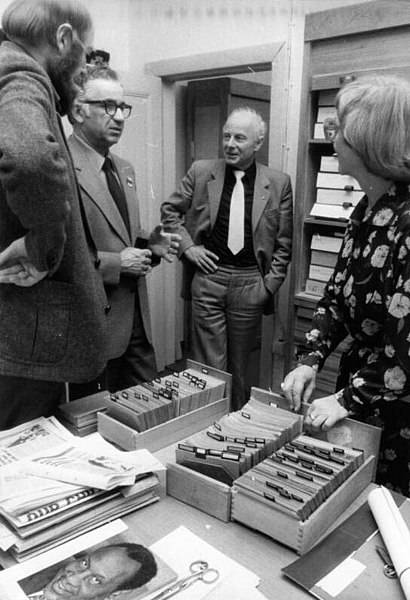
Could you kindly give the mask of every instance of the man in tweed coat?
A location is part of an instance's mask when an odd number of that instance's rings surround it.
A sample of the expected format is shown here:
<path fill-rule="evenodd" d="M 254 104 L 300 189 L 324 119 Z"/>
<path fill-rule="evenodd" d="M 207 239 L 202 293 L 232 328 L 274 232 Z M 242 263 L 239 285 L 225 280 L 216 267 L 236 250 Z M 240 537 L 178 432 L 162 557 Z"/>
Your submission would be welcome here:
<path fill-rule="evenodd" d="M 66 0 L 14 0 L 3 13 L 2 26 L 7 39 L 0 46 L 0 385 L 0 428 L 7 428 L 42 415 L 49 416 L 64 396 L 64 381 L 86 381 L 98 375 L 105 367 L 106 319 L 107 304 L 91 236 L 84 226 L 75 175 L 58 113 L 63 115 L 76 91 L 73 79 L 85 62 L 85 47 L 90 41 L 92 26 L 89 14 L 79 3 Z"/>

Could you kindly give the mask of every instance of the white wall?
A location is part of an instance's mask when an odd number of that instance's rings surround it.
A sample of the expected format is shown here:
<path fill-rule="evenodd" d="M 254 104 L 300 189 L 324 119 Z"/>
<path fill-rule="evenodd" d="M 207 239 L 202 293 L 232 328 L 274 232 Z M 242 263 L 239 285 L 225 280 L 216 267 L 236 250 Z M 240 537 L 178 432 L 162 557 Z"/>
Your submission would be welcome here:
<path fill-rule="evenodd" d="M 131 103 L 135 106 L 134 114 L 116 151 L 132 162 L 137 169 L 140 198 L 149 198 L 150 202 L 141 202 L 144 227 L 149 228 L 158 222 L 160 201 L 163 190 L 174 186 L 174 182 L 164 180 L 160 155 L 153 156 L 153 152 L 160 153 L 163 146 L 161 131 L 161 87 L 158 78 L 144 75 L 145 63 L 172 58 L 284 41 L 289 62 L 287 87 L 288 97 L 286 112 L 286 143 L 283 155 L 283 167 L 295 182 L 299 121 L 300 91 L 302 65 L 304 17 L 306 13 L 356 3 L 362 0 L 83 0 L 92 14 L 95 29 L 94 47 L 111 52 L 111 66 L 119 72 L 125 82 L 128 93 L 138 93 Z M 154 306 L 154 340 L 160 365 L 172 363 L 174 349 L 172 340 L 164 354 L 163 341 L 173 337 L 166 331 L 171 325 L 164 320 L 164 312 L 175 315 L 178 311 L 168 300 L 176 291 L 175 277 L 169 267 L 162 281 L 159 267 L 152 279 Z M 165 154 L 175 160 L 175 145 L 182 145 L 182 134 L 178 127 L 183 115 L 177 111 L 177 129 L 172 148 L 166 148 Z M 0 16 L 10 1 L 0 0 Z M 178 346 L 180 331 L 177 327 L 175 347 Z M 180 174 L 175 169 L 175 181 Z M 286 285 L 282 293 L 286 295 Z"/>
<path fill-rule="evenodd" d="M 95 47 L 106 49 L 112 53 L 112 67 L 121 71 L 143 72 L 144 63 L 166 58 L 272 42 L 288 38 L 289 28 L 294 27 L 296 22 L 303 22 L 305 13 L 335 7 L 358 3 L 364 0 L 83 0 L 92 14 L 95 28 Z M 0 0 L 0 16 L 8 4 L 10 0 Z M 300 37 L 298 43 L 303 43 Z"/>
<path fill-rule="evenodd" d="M 142 72 L 144 63 L 174 57 L 274 42 L 280 40 L 286 40 L 290 35 L 290 28 L 298 28 L 298 38 L 292 42 L 303 45 L 303 21 L 306 13 L 359 3 L 364 0 L 88 0 L 87 5 L 93 16 L 95 25 L 95 46 L 104 48 L 112 52 L 112 67 L 124 72 L 128 70 Z M 0 0 L 0 6 L 5 1 Z"/>

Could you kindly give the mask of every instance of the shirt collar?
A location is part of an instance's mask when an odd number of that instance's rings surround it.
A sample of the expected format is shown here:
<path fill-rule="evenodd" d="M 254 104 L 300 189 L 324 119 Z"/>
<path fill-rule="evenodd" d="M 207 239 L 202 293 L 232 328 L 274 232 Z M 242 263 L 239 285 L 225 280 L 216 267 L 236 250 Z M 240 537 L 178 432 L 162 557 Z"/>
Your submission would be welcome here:
<path fill-rule="evenodd" d="M 82 145 L 83 149 L 87 155 L 89 159 L 94 165 L 97 170 L 101 171 L 103 165 L 105 160 L 105 156 L 103 156 L 98 152 L 89 144 L 85 140 L 79 136 L 73 131 L 73 136 L 80 145 Z"/>
<path fill-rule="evenodd" d="M 254 179 L 256 175 L 256 163 L 254 160 L 251 165 L 243 172 L 245 173 L 244 177 L 248 177 L 249 180 Z M 227 164 L 227 169 L 229 173 L 233 176 L 234 171 L 235 171 L 242 170 L 237 168 L 230 166 L 232 165 Z"/>

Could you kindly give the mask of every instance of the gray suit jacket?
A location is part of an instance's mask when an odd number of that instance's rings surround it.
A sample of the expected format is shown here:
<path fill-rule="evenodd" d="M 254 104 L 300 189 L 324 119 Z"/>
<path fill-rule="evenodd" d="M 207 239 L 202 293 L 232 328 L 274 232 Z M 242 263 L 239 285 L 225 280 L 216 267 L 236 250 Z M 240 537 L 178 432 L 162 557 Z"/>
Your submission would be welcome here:
<path fill-rule="evenodd" d="M 83 201 L 86 217 L 96 245 L 100 261 L 100 269 L 111 309 L 108 315 L 109 327 L 108 358 L 112 359 L 121 356 L 126 350 L 129 343 L 132 331 L 135 300 L 135 294 L 138 294 L 145 331 L 147 338 L 151 342 L 151 332 L 146 277 L 135 278 L 120 276 L 120 253 L 124 248 L 135 246 L 138 238 L 147 240 L 148 234 L 140 228 L 139 212 L 134 169 L 131 164 L 115 155 L 110 153 L 125 194 L 130 221 L 131 237 L 105 184 L 90 157 L 83 143 L 73 135 L 68 140 L 74 163 Z"/>
<path fill-rule="evenodd" d="M 0 374 L 52 381 L 82 382 L 96 378 L 105 366 L 106 326 L 106 299 L 104 289 L 94 259 L 92 240 L 84 228 L 77 184 L 67 145 L 56 112 L 56 95 L 48 75 L 40 65 L 20 47 L 10 42 L 4 42 L 0 47 L 0 250 L 9 246 L 12 241 L 24 236 L 29 258 L 39 270 L 49 270 L 49 275 L 34 286 L 26 288 L 10 284 L 0 284 Z"/>
<path fill-rule="evenodd" d="M 256 260 L 265 284 L 272 297 L 265 310 L 266 314 L 273 311 L 273 297 L 286 276 L 287 267 L 291 257 L 292 231 L 292 190 L 289 176 L 282 172 L 271 169 L 257 162 L 252 214 L 253 243 Z M 179 252 L 180 257 L 191 246 L 204 244 L 211 232 L 217 217 L 224 182 L 226 162 L 221 160 L 203 160 L 195 162 L 182 180 L 178 190 L 161 207 L 161 219 L 166 230 L 178 233 L 182 236 Z M 185 259 L 185 272 L 183 296 L 189 299 L 189 290 L 194 270 L 192 263 Z"/>

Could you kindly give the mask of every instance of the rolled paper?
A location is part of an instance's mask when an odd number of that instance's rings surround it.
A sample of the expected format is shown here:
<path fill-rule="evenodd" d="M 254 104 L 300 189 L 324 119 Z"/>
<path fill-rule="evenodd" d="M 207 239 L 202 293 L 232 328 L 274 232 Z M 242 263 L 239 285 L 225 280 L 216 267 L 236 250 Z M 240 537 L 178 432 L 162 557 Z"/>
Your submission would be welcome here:
<path fill-rule="evenodd" d="M 410 600 L 410 531 L 390 493 L 387 489 L 382 486 L 369 492 L 368 502 L 387 550 L 390 556 L 405 596 L 406 600 Z"/>

